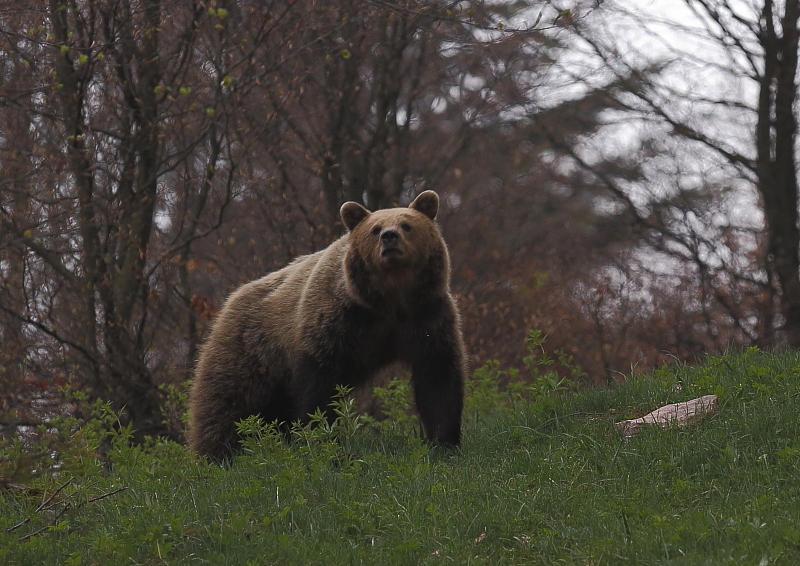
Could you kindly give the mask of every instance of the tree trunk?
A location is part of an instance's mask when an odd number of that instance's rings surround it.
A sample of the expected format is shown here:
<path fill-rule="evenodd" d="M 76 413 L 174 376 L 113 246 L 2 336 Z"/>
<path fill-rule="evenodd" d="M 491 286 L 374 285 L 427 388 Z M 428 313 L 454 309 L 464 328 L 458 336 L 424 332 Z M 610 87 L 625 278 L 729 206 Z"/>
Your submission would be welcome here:
<path fill-rule="evenodd" d="M 800 261 L 797 256 L 800 249 L 800 231 L 798 227 L 798 187 L 795 158 L 795 140 L 797 128 L 797 118 L 795 112 L 798 39 L 800 32 L 798 25 L 800 0 L 787 0 L 781 21 L 782 37 L 775 28 L 773 0 L 765 0 L 759 37 L 764 50 L 764 72 L 761 78 L 756 136 L 758 188 L 762 197 L 767 227 L 767 267 L 779 285 L 781 306 L 787 343 L 793 347 L 800 347 Z"/>
<path fill-rule="evenodd" d="M 139 81 L 129 83 L 131 91 L 128 98 L 137 102 L 129 108 L 137 132 L 131 139 L 131 150 L 137 156 L 133 190 L 126 205 L 127 209 L 119 234 L 120 251 L 114 289 L 114 309 L 106 315 L 106 334 L 110 369 L 116 397 L 123 403 L 134 428 L 140 435 L 161 433 L 165 430 L 160 409 L 160 396 L 145 359 L 145 347 L 142 336 L 149 294 L 149 284 L 146 277 L 147 248 L 151 238 L 156 201 L 159 166 L 158 103 L 156 92 L 160 79 L 158 44 L 160 19 L 160 2 L 156 0 L 143 1 L 143 30 L 141 42 L 134 58 Z"/>

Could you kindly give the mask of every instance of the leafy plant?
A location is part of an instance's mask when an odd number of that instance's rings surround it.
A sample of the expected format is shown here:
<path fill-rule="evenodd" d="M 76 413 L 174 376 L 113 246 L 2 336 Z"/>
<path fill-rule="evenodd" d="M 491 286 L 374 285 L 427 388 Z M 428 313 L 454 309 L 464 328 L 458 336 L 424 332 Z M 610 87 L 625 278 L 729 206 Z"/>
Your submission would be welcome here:
<path fill-rule="evenodd" d="M 419 430 L 418 420 L 413 409 L 413 401 L 412 388 L 408 379 L 392 378 L 385 387 L 373 387 L 373 394 L 380 402 L 380 409 L 384 418 L 376 418 L 365 416 L 361 418 L 363 422 L 382 432 L 406 435 Z"/>
<path fill-rule="evenodd" d="M 490 360 L 475 371 L 471 379 L 467 383 L 466 407 L 468 413 L 473 415 L 474 423 L 478 423 L 478 415 L 488 415 L 508 407 L 533 404 L 534 410 L 545 411 L 554 407 L 554 395 L 568 391 L 585 375 L 581 368 L 573 363 L 572 357 L 557 349 L 554 358 L 549 355 L 544 347 L 547 336 L 539 330 L 530 330 L 526 342 L 527 355 L 522 358 L 522 362 L 528 374 L 524 379 L 517 368 L 502 369 L 498 360 Z M 556 361 L 564 371 L 569 371 L 570 377 L 562 377 L 554 368 Z"/>
<path fill-rule="evenodd" d="M 123 435 L 130 431 L 119 425 L 118 418 L 108 403 L 98 399 L 91 403 L 83 392 L 75 390 L 65 390 L 65 397 L 68 404 L 74 407 L 80 407 L 83 418 L 76 416 L 77 411 L 66 411 L 55 416 L 25 434 L 0 440 L 0 477 L 22 483 L 33 481 L 38 477 L 50 474 L 69 472 L 92 474 L 97 469 L 86 469 L 87 464 L 97 461 L 96 467 L 102 465 L 99 458 L 111 435 Z"/>
<path fill-rule="evenodd" d="M 189 379 L 179 384 L 169 383 L 160 384 L 159 389 L 164 397 L 162 405 L 162 413 L 164 417 L 162 423 L 178 437 L 185 428 L 188 423 L 188 401 Z"/>
<path fill-rule="evenodd" d="M 364 417 L 360 416 L 355 407 L 355 401 L 350 395 L 352 388 L 338 384 L 328 412 L 318 409 L 309 416 L 309 421 L 306 425 L 298 421 L 291 424 L 288 431 L 289 444 L 286 443 L 286 435 L 281 429 L 282 423 L 265 423 L 258 415 L 251 416 L 237 423 L 237 432 L 242 438 L 241 442 L 245 452 L 252 454 L 263 454 L 267 446 L 270 457 L 275 457 L 277 453 L 283 458 L 290 458 L 295 455 L 300 455 L 309 459 L 327 463 L 339 452 L 349 446 L 357 432 L 364 424 Z"/>

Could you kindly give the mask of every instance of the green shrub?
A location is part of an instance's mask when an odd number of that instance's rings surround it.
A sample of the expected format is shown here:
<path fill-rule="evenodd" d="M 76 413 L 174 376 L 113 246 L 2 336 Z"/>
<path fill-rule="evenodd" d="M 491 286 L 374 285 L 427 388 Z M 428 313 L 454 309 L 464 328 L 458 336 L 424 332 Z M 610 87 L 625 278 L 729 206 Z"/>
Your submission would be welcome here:
<path fill-rule="evenodd" d="M 585 374 L 579 366 L 575 365 L 571 357 L 559 350 L 555 352 L 555 359 L 549 355 L 544 347 L 547 336 L 538 330 L 530 330 L 526 342 L 527 355 L 521 359 L 527 374 L 523 376 L 521 371 L 515 368 L 502 369 L 497 360 L 489 360 L 476 370 L 471 379 L 467 381 L 465 406 L 467 415 L 472 417 L 472 421 L 476 426 L 480 416 L 488 416 L 512 408 L 527 407 L 537 411 L 546 412 L 554 407 L 557 394 L 571 390 Z M 570 377 L 563 377 L 553 368 L 556 361 Z"/>

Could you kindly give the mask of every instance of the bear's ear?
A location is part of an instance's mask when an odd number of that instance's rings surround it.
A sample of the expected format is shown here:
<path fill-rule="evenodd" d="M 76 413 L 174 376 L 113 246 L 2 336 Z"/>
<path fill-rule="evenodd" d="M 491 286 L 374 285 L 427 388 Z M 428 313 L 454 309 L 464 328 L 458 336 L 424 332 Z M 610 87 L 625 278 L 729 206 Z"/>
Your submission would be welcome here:
<path fill-rule="evenodd" d="M 340 215 L 344 224 L 348 231 L 352 231 L 360 222 L 370 215 L 369 211 L 361 205 L 355 202 L 350 201 L 343 204 L 340 209 Z"/>
<path fill-rule="evenodd" d="M 409 207 L 422 213 L 432 220 L 435 220 L 438 213 L 439 203 L 439 198 L 436 192 L 430 190 L 426 190 L 419 194 L 409 206 Z"/>

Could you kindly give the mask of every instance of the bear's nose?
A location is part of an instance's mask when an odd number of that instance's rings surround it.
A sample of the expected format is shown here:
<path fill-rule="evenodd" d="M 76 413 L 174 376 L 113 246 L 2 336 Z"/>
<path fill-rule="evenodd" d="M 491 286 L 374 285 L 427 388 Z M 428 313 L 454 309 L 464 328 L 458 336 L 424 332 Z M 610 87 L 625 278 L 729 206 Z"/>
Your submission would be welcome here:
<path fill-rule="evenodd" d="M 389 245 L 396 244 L 399 238 L 399 235 L 397 231 L 393 229 L 387 229 L 381 233 L 381 240 L 384 244 Z"/>

